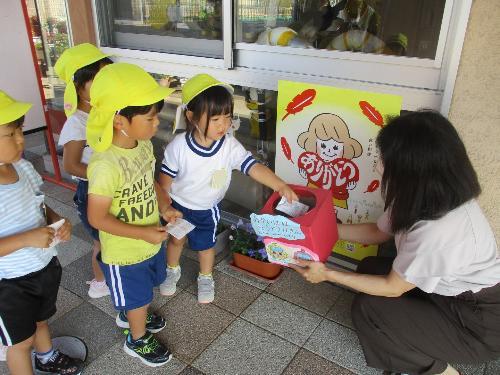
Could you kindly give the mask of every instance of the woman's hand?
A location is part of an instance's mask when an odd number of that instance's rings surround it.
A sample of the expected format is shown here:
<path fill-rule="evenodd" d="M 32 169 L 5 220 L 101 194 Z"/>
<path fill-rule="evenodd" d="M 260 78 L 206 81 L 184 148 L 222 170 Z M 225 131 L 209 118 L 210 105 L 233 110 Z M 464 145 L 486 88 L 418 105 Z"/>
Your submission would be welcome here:
<path fill-rule="evenodd" d="M 299 199 L 295 192 L 286 184 L 283 184 L 277 191 L 281 197 L 285 197 L 289 203 L 292 203 L 292 201 L 298 201 Z"/>
<path fill-rule="evenodd" d="M 289 264 L 289 266 L 299 273 L 308 281 L 312 283 L 317 283 L 322 282 L 328 280 L 328 273 L 332 271 L 322 263 L 318 262 L 302 260 L 296 260 L 297 264 Z"/>

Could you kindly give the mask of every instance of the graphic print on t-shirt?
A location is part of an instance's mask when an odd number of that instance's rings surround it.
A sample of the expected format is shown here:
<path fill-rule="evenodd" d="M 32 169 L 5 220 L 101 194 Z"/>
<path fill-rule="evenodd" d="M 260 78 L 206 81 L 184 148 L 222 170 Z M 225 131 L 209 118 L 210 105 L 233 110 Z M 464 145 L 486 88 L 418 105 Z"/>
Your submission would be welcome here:
<path fill-rule="evenodd" d="M 122 169 L 125 182 L 122 189 L 116 191 L 114 199 L 118 201 L 118 211 L 116 218 L 127 223 L 139 222 L 152 215 L 155 214 L 156 201 L 153 172 L 155 167 L 143 162 L 149 158 L 144 148 L 133 160 L 125 157 L 120 157 L 118 160 L 121 170 Z"/>

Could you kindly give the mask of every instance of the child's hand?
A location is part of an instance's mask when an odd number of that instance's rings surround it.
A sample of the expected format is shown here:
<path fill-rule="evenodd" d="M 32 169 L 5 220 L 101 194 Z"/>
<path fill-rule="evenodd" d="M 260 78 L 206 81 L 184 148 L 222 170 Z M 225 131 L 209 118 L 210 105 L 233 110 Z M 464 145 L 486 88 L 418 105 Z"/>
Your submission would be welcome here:
<path fill-rule="evenodd" d="M 71 237 L 72 226 L 71 222 L 67 219 L 65 218 L 61 218 L 65 220 L 63 225 L 61 226 L 57 232 L 57 237 L 62 241 L 69 241 Z"/>
<path fill-rule="evenodd" d="M 289 203 L 292 203 L 292 201 L 298 201 L 299 199 L 295 192 L 286 184 L 283 184 L 278 190 L 279 195 L 286 198 Z"/>
<path fill-rule="evenodd" d="M 162 217 L 166 222 L 171 223 L 175 223 L 176 219 L 178 218 L 182 218 L 183 214 L 179 211 L 170 206 L 162 212 Z"/>
<path fill-rule="evenodd" d="M 48 248 L 52 242 L 55 236 L 55 229 L 48 227 L 42 227 L 30 230 L 24 233 L 25 237 L 26 246 L 29 247 L 44 248 Z"/>
<path fill-rule="evenodd" d="M 148 227 L 144 227 L 142 237 L 143 240 L 152 244 L 158 244 L 167 239 L 168 234 L 163 227 L 153 226 L 146 226 Z"/>

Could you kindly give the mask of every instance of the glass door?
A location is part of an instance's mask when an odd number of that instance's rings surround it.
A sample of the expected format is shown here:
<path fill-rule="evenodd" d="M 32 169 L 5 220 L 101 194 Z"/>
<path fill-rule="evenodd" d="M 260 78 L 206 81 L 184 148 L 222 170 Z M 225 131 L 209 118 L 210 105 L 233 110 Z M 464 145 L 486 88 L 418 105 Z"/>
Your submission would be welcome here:
<path fill-rule="evenodd" d="M 102 0 L 94 2 L 99 26 L 100 46 L 107 47 L 137 50 L 222 59 L 224 54 L 222 16 L 223 0 Z"/>

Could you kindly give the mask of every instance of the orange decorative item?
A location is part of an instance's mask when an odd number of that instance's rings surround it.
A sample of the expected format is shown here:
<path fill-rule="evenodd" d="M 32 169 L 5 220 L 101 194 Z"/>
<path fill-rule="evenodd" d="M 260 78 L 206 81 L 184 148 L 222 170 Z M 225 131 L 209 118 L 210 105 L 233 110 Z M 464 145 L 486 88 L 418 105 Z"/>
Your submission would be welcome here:
<path fill-rule="evenodd" d="M 261 261 L 239 253 L 233 253 L 233 266 L 234 266 L 248 272 L 252 275 L 261 277 L 268 280 L 273 280 L 277 278 L 282 271 L 282 267 L 277 264 Z"/>
<path fill-rule="evenodd" d="M 382 116 L 378 110 L 369 103 L 366 101 L 361 101 L 360 100 L 359 105 L 362 110 L 363 114 L 373 123 L 378 126 L 382 127 L 384 125 L 384 121 Z"/>
<path fill-rule="evenodd" d="M 303 110 L 307 106 L 311 105 L 316 95 L 316 89 L 307 89 L 295 96 L 293 100 L 287 105 L 286 110 L 287 113 L 283 116 L 282 121 L 286 119 L 289 114 L 295 114 Z"/>

